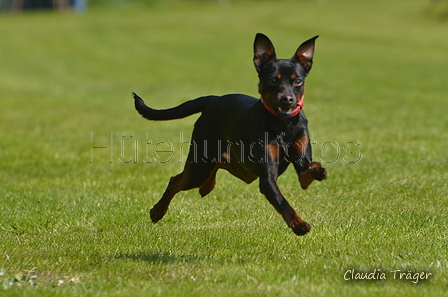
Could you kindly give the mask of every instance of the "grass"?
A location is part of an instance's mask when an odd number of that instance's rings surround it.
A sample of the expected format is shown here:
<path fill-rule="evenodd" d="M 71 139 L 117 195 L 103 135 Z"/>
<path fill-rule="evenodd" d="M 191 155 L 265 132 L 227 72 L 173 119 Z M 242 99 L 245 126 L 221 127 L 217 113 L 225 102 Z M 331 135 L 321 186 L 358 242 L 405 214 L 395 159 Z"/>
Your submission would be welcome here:
<path fill-rule="evenodd" d="M 448 287 L 447 200 L 447 85 L 445 81 L 448 64 L 445 22 L 428 17 L 427 1 L 341 1 L 257 1 L 233 2 L 228 6 L 188 3 L 160 4 L 154 7 L 132 5 L 104 10 L 94 9 L 83 15 L 58 14 L 46 12 L 17 15 L 0 15 L 1 136 L 0 191 L 0 289 L 3 296 L 322 296 L 444 296 Z M 256 96 L 256 75 L 251 60 L 254 33 L 263 32 L 273 40 L 279 56 L 290 57 L 302 41 L 319 33 L 314 67 L 307 81 L 306 111 L 313 136 L 315 157 L 324 163 L 331 176 L 325 182 L 313 184 L 307 192 L 300 190 L 293 170 L 289 170 L 278 180 L 282 191 L 301 216 L 314 226 L 310 234 L 297 238 L 258 191 L 257 183 L 247 186 L 224 172 L 219 173 L 217 189 L 202 199 L 195 190 L 177 195 L 165 219 L 154 226 L 150 221 L 149 210 L 160 197 L 170 176 L 182 171 L 182 142 L 187 141 L 196 116 L 179 121 L 155 123 L 145 121 L 134 111 L 130 91 L 136 91 L 151 105 L 162 109 L 205 94 L 245 93 Z M 369 272 L 379 269 L 387 275 L 386 281 L 344 281 L 345 271 Z M 427 280 L 413 284 L 411 280 L 393 279 L 393 270 L 433 273 Z M 135 139 L 139 148 L 136 159 Z"/>

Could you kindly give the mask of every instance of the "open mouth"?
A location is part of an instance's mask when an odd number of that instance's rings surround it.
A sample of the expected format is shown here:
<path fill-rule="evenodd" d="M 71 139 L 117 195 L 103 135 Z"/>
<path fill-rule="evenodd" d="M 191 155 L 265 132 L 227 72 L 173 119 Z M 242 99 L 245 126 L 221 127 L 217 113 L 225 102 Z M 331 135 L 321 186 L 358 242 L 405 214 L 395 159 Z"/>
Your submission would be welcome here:
<path fill-rule="evenodd" d="M 262 101 L 262 103 L 266 110 L 272 114 L 278 116 L 278 117 L 287 118 L 295 116 L 299 113 L 301 109 L 301 105 L 298 104 L 294 106 L 284 106 L 286 105 L 280 106 L 272 107 L 264 101 Z"/>
<path fill-rule="evenodd" d="M 283 113 L 291 113 L 293 109 L 291 108 L 286 108 L 278 107 L 278 111 L 282 112 Z"/>
<path fill-rule="evenodd" d="M 284 107 L 279 107 L 278 106 L 277 111 L 278 116 L 285 117 L 290 117 L 292 115 L 293 109 L 294 108 Z"/>

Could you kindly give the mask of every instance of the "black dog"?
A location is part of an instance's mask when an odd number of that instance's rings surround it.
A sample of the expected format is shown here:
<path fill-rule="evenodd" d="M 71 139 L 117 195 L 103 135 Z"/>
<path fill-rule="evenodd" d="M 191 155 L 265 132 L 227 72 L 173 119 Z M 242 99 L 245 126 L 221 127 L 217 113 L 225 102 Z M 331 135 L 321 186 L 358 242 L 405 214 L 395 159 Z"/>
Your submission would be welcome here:
<path fill-rule="evenodd" d="M 302 189 L 306 189 L 313 180 L 324 180 L 328 175 L 319 162 L 313 162 L 306 116 L 302 110 L 304 95 L 305 78 L 312 67 L 315 41 L 317 36 L 303 43 L 291 59 L 277 59 L 273 45 L 265 35 L 257 33 L 254 44 L 254 64 L 259 76 L 259 86 L 260 100 L 246 95 L 232 94 L 221 96 L 207 96 L 188 101 L 176 107 L 164 110 L 155 110 L 146 106 L 140 97 L 134 93 L 135 107 L 142 116 L 150 120 L 165 120 L 178 119 L 197 113 L 202 112 L 194 127 L 189 154 L 183 172 L 171 178 L 166 190 L 160 200 L 150 212 L 151 218 L 154 223 L 163 218 L 175 193 L 199 187 L 199 193 L 204 196 L 211 192 L 215 186 L 217 169 L 225 169 L 233 175 L 249 184 L 259 177 L 260 181 L 260 191 L 281 215 L 296 235 L 303 235 L 310 231 L 311 226 L 299 217 L 280 192 L 276 180 L 286 169 L 291 162 L 297 172 Z"/>

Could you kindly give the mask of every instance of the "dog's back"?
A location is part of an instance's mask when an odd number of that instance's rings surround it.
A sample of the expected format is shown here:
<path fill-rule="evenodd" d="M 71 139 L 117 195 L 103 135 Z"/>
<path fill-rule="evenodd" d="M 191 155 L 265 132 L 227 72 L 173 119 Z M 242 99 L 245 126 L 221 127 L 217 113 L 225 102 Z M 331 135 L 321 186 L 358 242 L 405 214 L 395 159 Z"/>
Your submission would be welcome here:
<path fill-rule="evenodd" d="M 193 140 L 197 141 L 206 140 L 220 140 L 224 141 L 231 140 L 223 138 L 232 138 L 232 131 L 239 131 L 247 127 L 247 123 L 242 128 L 240 122 L 249 117 L 255 117 L 254 113 L 258 112 L 256 105 L 260 105 L 260 100 L 250 96 L 241 94 L 230 94 L 222 96 L 208 96 L 202 97 L 185 102 L 173 108 L 158 110 L 148 107 L 140 97 L 134 93 L 135 107 L 140 114 L 147 119 L 157 121 L 179 119 L 198 113 L 202 113 L 195 124 L 193 135 Z"/>
<path fill-rule="evenodd" d="M 248 117 L 252 117 L 260 102 L 260 100 L 247 95 L 237 94 L 230 94 L 214 98 L 204 106 L 201 117 L 198 120 L 195 125 L 195 129 L 202 125 L 206 128 L 212 129 L 215 131 L 219 130 L 236 129 L 234 128 L 241 129 L 245 127 L 238 126 L 237 123 L 243 118 L 247 119 Z M 213 127 L 209 126 L 213 122 Z"/>

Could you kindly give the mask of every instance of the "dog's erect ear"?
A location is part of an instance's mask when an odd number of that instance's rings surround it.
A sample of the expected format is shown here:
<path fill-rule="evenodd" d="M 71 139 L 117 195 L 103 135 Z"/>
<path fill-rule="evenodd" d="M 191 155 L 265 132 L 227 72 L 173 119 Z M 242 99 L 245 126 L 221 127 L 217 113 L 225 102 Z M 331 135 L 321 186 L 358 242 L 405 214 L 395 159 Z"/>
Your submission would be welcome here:
<path fill-rule="evenodd" d="M 314 51 L 315 45 L 315 40 L 320 36 L 316 36 L 304 42 L 300 45 L 292 59 L 302 65 L 307 73 L 311 70 L 313 62 Z"/>
<path fill-rule="evenodd" d="M 255 38 L 254 45 L 254 57 L 253 61 L 257 72 L 260 72 L 263 67 L 271 60 L 276 58 L 275 50 L 273 45 L 269 38 L 263 34 L 259 33 L 257 33 Z"/>

